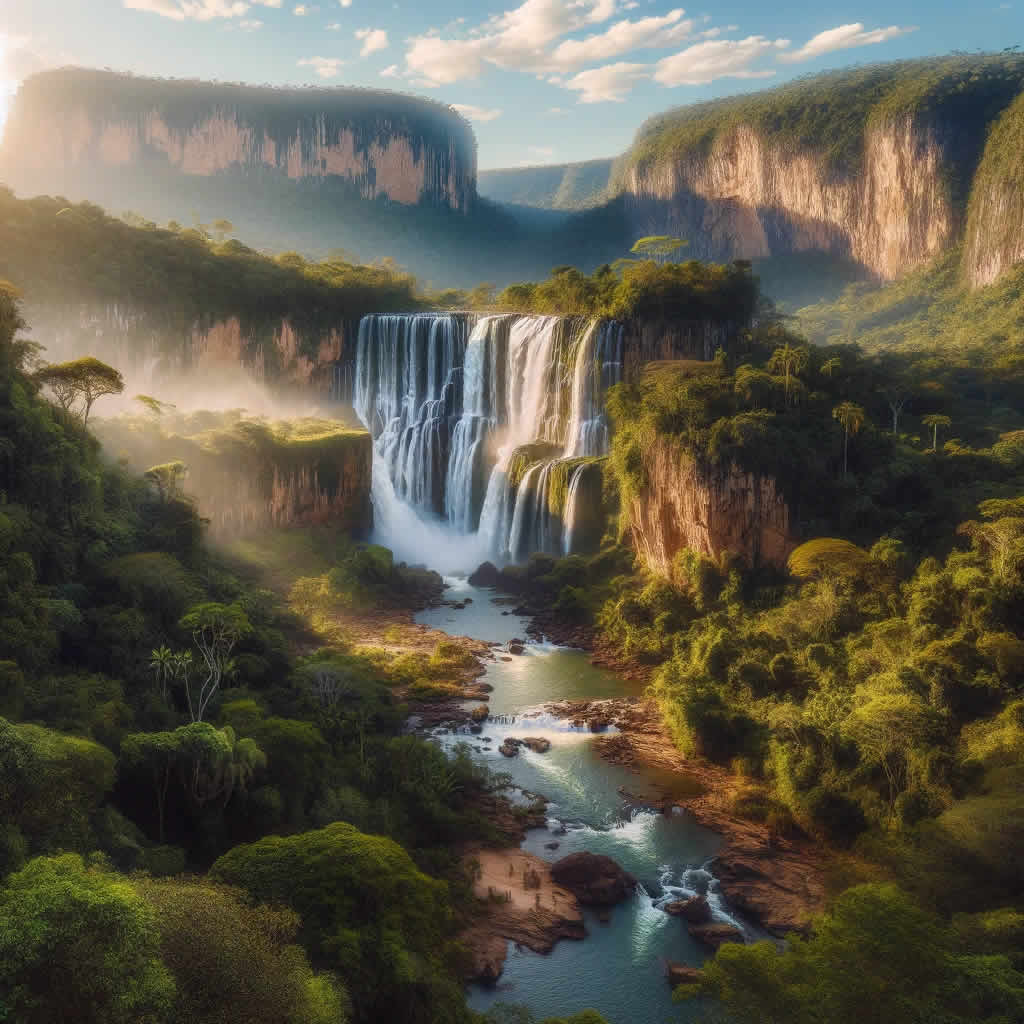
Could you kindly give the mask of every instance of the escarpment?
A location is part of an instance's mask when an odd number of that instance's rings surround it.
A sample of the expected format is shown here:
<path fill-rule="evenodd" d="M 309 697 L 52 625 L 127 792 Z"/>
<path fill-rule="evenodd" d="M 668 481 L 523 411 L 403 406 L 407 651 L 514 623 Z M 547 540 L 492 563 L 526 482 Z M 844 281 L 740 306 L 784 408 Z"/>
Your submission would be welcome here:
<path fill-rule="evenodd" d="M 644 485 L 630 502 L 631 531 L 636 550 L 650 569 L 668 577 L 676 553 L 686 548 L 716 559 L 724 552 L 728 551 L 753 568 L 768 565 L 783 566 L 795 543 L 791 531 L 790 507 L 773 477 L 749 471 L 734 464 L 723 467 L 707 467 L 681 449 L 681 445 L 668 438 L 660 438 L 643 453 Z"/>
<path fill-rule="evenodd" d="M 1024 63 L 1018 55 L 961 56 L 852 69 L 799 80 L 774 90 L 681 108 L 649 120 L 616 171 L 634 234 L 670 233 L 687 239 L 694 258 L 764 260 L 810 250 L 855 262 L 877 279 L 891 280 L 951 249 L 965 238 L 969 204 L 972 211 L 967 266 L 973 284 L 989 283 L 1007 266 L 1022 258 L 1018 175 L 1020 146 L 1010 144 L 1020 112 L 999 119 L 1024 87 Z"/>
<path fill-rule="evenodd" d="M 0 157 L 2 177 L 17 190 L 74 196 L 88 191 L 87 183 L 124 184 L 134 179 L 154 185 L 174 179 L 200 179 L 216 177 L 275 179 L 296 184 L 337 185 L 344 194 L 411 205 L 423 202 L 465 211 L 475 197 L 476 145 L 470 125 L 450 107 L 427 100 L 383 91 L 352 89 L 280 89 L 176 80 L 156 80 L 115 73 L 72 68 L 40 73 L 25 81 L 13 103 Z"/>

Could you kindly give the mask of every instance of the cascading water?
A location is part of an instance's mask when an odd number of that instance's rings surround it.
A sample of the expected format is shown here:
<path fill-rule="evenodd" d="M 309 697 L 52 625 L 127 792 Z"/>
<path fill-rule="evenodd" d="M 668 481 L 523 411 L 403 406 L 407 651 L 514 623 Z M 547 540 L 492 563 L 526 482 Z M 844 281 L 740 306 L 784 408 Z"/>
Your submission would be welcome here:
<path fill-rule="evenodd" d="M 477 539 L 473 546 L 498 561 L 521 560 L 536 551 L 565 554 L 595 544 L 594 529 L 579 528 L 583 507 L 600 507 L 600 476 L 590 463 L 608 453 L 609 427 L 603 406 L 608 388 L 622 379 L 624 327 L 616 322 L 554 316 L 418 314 L 367 316 L 360 324 L 352 388 L 354 408 L 375 439 L 376 472 L 386 474 L 391 488 L 375 489 L 377 503 L 396 500 L 412 506 L 420 517 L 445 523 L 454 536 Z M 378 507 L 378 522 L 396 521 L 395 513 Z"/>

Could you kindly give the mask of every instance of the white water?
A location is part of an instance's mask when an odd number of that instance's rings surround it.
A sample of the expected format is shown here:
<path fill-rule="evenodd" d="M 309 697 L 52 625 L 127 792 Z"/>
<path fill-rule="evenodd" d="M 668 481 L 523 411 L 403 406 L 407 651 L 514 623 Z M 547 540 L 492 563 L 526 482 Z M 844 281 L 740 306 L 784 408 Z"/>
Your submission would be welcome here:
<path fill-rule="evenodd" d="M 564 459 L 606 455 L 610 429 L 603 405 L 608 388 L 622 379 L 623 329 L 619 323 L 552 316 L 501 315 L 473 318 L 457 314 L 369 315 L 360 322 L 353 388 L 354 408 L 375 439 L 375 473 L 385 472 L 391 487 L 373 486 L 378 539 L 413 553 L 407 559 L 449 568 L 476 554 L 502 562 L 523 560 L 537 550 L 564 555 L 594 544 L 594 537 L 576 529 L 580 502 L 595 500 L 594 489 L 584 486 L 584 465 L 572 468 L 563 515 L 551 514 L 548 497 L 555 463 Z M 511 486 L 507 469 L 517 448 L 540 441 L 556 446 L 562 453 L 530 467 L 516 489 Z M 388 506 L 396 501 L 412 507 L 416 516 Z M 442 566 L 433 553 L 438 545 L 445 556 Z"/>

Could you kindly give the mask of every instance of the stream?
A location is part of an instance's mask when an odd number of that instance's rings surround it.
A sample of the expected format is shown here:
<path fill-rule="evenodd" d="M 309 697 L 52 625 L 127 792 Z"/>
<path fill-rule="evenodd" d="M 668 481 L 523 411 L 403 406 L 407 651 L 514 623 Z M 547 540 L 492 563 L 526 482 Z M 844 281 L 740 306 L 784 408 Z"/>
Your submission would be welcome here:
<path fill-rule="evenodd" d="M 585 652 L 529 641 L 520 657 L 498 651 L 483 680 L 493 687 L 489 702 L 491 715 L 478 736 L 466 729 L 436 732 L 441 744 L 469 743 L 476 757 L 494 771 L 509 773 L 515 786 L 548 798 L 548 828 L 530 831 L 521 848 L 549 862 L 582 850 L 609 855 L 641 882 L 631 900 L 612 909 L 609 923 L 600 923 L 596 913 L 584 909 L 588 938 L 581 942 L 561 940 L 549 956 L 513 947 L 497 987 L 470 986 L 469 1005 L 481 1012 L 500 1001 L 526 1005 L 539 1018 L 595 1008 L 613 1024 L 660 1024 L 698 1019 L 699 1006 L 673 1003 L 664 972 L 665 959 L 699 967 L 709 953 L 689 936 L 684 922 L 660 909 L 665 903 L 706 891 L 716 921 L 732 923 L 750 937 L 760 937 L 747 923 L 731 915 L 720 894 L 710 863 L 720 844 L 719 837 L 681 812 L 665 815 L 620 791 L 620 786 L 635 794 L 655 785 L 662 794 L 687 783 L 685 779 L 629 771 L 596 756 L 591 732 L 539 712 L 539 705 L 552 701 L 638 694 L 640 686 L 592 664 Z M 416 621 L 452 634 L 505 644 L 514 638 L 526 639 L 527 619 L 514 615 L 495 592 L 472 587 L 464 578 L 450 577 L 446 598 L 473 601 L 460 611 L 445 605 L 417 614 Z M 517 757 L 505 758 L 497 750 L 506 737 L 544 736 L 552 745 L 543 755 L 522 747 Z"/>

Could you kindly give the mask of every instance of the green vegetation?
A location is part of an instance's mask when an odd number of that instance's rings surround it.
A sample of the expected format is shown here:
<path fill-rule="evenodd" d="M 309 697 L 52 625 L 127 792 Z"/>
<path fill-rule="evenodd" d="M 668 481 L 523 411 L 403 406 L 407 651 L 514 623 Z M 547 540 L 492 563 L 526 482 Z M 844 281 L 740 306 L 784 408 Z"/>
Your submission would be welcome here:
<path fill-rule="evenodd" d="M 605 316 L 617 319 L 634 317 L 673 318 L 743 324 L 751 317 L 757 304 L 757 286 L 747 262 L 737 262 L 729 265 L 709 264 L 694 260 L 681 263 L 662 263 L 654 259 L 624 260 L 598 267 L 591 276 L 569 266 L 555 268 L 547 281 L 519 283 L 505 288 L 496 299 L 498 309 L 569 315 Z"/>
<path fill-rule="evenodd" d="M 608 200 L 610 179 L 613 163 L 611 159 L 599 159 L 572 164 L 486 170 L 478 174 L 478 190 L 482 196 L 499 203 L 565 211 L 587 209 Z"/>
<path fill-rule="evenodd" d="M 866 136 L 871 127 L 907 115 L 933 120 L 947 119 L 957 125 L 957 142 L 952 157 L 961 173 L 952 183 L 955 196 L 965 201 L 973 170 L 981 155 L 990 123 L 1014 100 L 1024 84 L 1024 57 L 1014 54 L 960 55 L 857 67 L 799 78 L 774 89 L 677 108 L 649 119 L 641 128 L 633 146 L 617 168 L 618 181 L 629 168 L 653 166 L 688 153 L 700 157 L 709 151 L 715 140 L 741 124 L 771 135 L 774 139 L 821 154 L 827 168 L 854 175 L 860 167 Z"/>
<path fill-rule="evenodd" d="M 204 524 L 182 491 L 179 465 L 153 465 L 147 479 L 107 460 L 79 417 L 44 398 L 30 366 L 37 349 L 19 336 L 22 325 L 14 292 L 6 285 L 0 292 L 0 789 L 0 1016 L 19 1021 L 261 1021 L 302 1024 L 390 1019 L 467 1023 L 455 934 L 475 908 L 455 854 L 458 842 L 500 838 L 477 807 L 501 787 L 462 751 L 452 757 L 417 737 L 402 735 L 403 695 L 419 677 L 441 686 L 468 669 L 466 651 L 450 644 L 424 655 L 365 650 L 339 635 L 325 640 L 305 616 L 255 579 L 263 566 L 215 553 L 204 545 Z M 394 564 L 390 554 L 325 529 L 321 551 L 311 547 L 287 571 L 334 566 L 325 579 L 353 600 L 412 605 L 440 592 L 440 578 Z M 280 570 L 284 553 L 302 554 L 301 540 L 282 533 L 279 550 L 265 552 L 269 568 Z M 323 444 L 316 428 L 298 425 L 279 444 Z M 273 868 L 278 854 L 287 859 L 284 879 Z"/>

